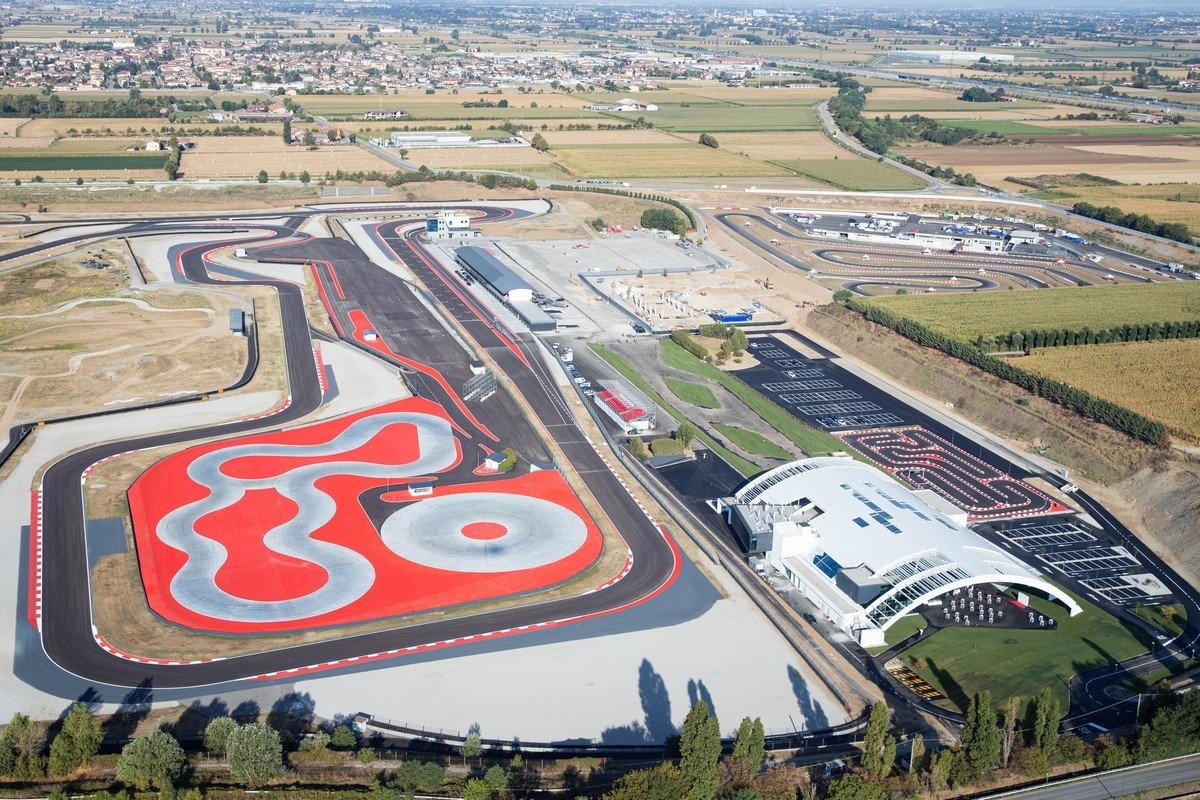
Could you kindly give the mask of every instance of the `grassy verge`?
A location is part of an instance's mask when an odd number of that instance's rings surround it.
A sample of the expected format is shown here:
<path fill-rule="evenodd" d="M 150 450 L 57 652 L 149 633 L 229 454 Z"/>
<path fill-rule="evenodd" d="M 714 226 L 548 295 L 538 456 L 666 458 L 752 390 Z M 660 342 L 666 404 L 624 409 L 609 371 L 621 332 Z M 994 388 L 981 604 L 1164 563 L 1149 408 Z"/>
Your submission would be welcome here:
<path fill-rule="evenodd" d="M 670 390 L 682 401 L 706 409 L 715 409 L 720 406 L 711 390 L 707 387 L 696 383 L 670 378 L 663 378 Z"/>
<path fill-rule="evenodd" d="M 1162 681 L 1170 679 L 1196 667 L 1199 662 L 1194 659 L 1190 659 L 1168 667 L 1161 668 L 1121 683 L 1121 685 L 1132 693 L 1141 693 L 1152 692 Z"/>
<path fill-rule="evenodd" d="M 1161 630 L 1169 636 L 1175 636 L 1181 633 L 1186 622 L 1186 616 L 1182 605 L 1177 603 L 1163 606 L 1145 606 L 1132 609 L 1133 613 Z"/>
<path fill-rule="evenodd" d="M 971 696 L 983 690 L 991 690 L 993 704 L 1000 706 L 1011 696 L 1029 697 L 1048 686 L 1064 710 L 1069 704 L 1068 682 L 1073 675 L 1145 652 L 1149 644 L 1140 638 L 1139 633 L 1072 592 L 1084 612 L 1071 618 L 1063 606 L 1038 597 L 1031 598 L 1031 608 L 1054 617 L 1058 622 L 1058 631 L 996 629 L 992 628 L 947 628 L 927 637 L 905 652 L 902 658 L 947 697 L 940 704 L 965 712 Z"/>
<path fill-rule="evenodd" d="M 896 621 L 885 633 L 885 645 L 874 648 L 867 648 L 869 653 L 874 656 L 886 650 L 920 630 L 926 628 L 928 623 L 924 617 L 919 614 L 909 614 Z"/>
<path fill-rule="evenodd" d="M 828 454 L 834 452 L 848 450 L 832 435 L 806 426 L 786 411 L 752 389 L 734 376 L 696 358 L 668 339 L 661 342 L 661 351 L 664 362 L 669 366 L 688 371 L 702 378 L 719 383 L 731 392 L 770 425 L 790 440 L 809 456 Z"/>
<path fill-rule="evenodd" d="M 790 453 L 756 432 L 725 424 L 715 423 L 713 427 L 730 441 L 744 451 L 783 460 L 792 460 L 792 455 Z"/>
<path fill-rule="evenodd" d="M 616 352 L 602 345 L 590 345 L 588 346 L 618 372 L 658 405 L 664 409 L 675 419 L 682 422 L 687 417 L 667 403 L 634 368 L 629 362 Z M 742 474 L 748 476 L 762 471 L 757 465 L 735 454 L 715 441 L 711 436 L 701 430 L 698 435 L 702 442 L 724 459 Z"/>

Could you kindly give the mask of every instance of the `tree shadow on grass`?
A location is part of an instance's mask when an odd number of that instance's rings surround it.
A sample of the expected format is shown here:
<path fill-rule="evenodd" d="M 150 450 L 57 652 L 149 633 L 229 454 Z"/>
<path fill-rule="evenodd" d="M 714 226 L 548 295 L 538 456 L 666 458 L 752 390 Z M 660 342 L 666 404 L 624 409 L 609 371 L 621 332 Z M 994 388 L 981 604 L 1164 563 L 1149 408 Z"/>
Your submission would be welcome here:
<path fill-rule="evenodd" d="M 970 698 L 961 685 L 948 671 L 940 669 L 934 659 L 930 658 L 927 661 L 927 668 L 930 674 L 939 684 L 949 700 L 965 713 L 970 703 Z"/>

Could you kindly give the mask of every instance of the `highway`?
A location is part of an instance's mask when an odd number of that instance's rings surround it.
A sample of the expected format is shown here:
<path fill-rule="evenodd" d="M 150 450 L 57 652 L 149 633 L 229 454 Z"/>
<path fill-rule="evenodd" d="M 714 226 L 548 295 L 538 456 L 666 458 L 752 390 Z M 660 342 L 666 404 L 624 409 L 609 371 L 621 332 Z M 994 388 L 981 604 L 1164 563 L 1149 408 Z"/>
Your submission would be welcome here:
<path fill-rule="evenodd" d="M 91 447 L 63 458 L 48 469 L 42 483 L 45 501 L 42 533 L 44 550 L 42 644 L 53 663 L 76 676 L 112 686 L 133 686 L 150 682 L 158 689 L 206 686 L 405 648 L 546 623 L 559 624 L 610 613 L 636 605 L 663 590 L 678 572 L 680 556 L 673 542 L 647 518 L 574 423 L 530 337 L 498 331 L 477 313 L 460 319 L 507 373 L 518 380 L 524 398 L 553 433 L 557 446 L 583 478 L 596 501 L 625 540 L 634 559 L 625 578 L 603 588 L 573 597 L 243 656 L 188 664 L 140 663 L 105 652 L 93 638 L 83 510 L 82 474 L 93 463 L 111 455 L 131 450 L 277 428 L 301 419 L 321 405 L 321 393 L 312 357 L 310 335 L 299 287 L 285 282 L 264 280 L 252 283 L 273 287 L 278 293 L 284 334 L 290 404 L 270 417 L 144 437 Z M 229 285 L 209 278 L 204 267 L 204 253 L 236 243 L 240 248 L 251 241 L 244 236 L 234 240 L 204 243 L 180 251 L 179 268 L 188 282 Z M 420 247 L 405 242 L 403 260 L 430 280 L 434 296 L 449 299 L 450 285 L 439 280 Z M 256 240 L 265 244 L 290 238 L 304 218 L 325 211 L 304 211 L 281 225 L 254 224 L 265 233 Z M 155 232 L 185 232 L 185 227 L 158 228 Z M 378 290 L 378 286 L 363 285 L 363 291 Z M 139 232 L 152 224 L 136 225 Z M 62 243 L 44 244 L 44 250 Z"/>

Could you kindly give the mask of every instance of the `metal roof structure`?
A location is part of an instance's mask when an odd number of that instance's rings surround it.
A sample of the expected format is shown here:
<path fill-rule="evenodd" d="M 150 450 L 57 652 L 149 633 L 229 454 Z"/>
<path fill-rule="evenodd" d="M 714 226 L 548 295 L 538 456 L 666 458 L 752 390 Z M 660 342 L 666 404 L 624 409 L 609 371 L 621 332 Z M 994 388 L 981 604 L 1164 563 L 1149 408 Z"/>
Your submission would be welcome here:
<path fill-rule="evenodd" d="M 800 460 L 769 470 L 749 482 L 725 503 L 746 524 L 773 531 L 772 555 L 811 575 L 822 574 L 831 592 L 837 591 L 839 572 L 859 583 L 869 574 L 883 590 L 862 608 L 870 622 L 884 630 L 920 605 L 957 588 L 985 584 L 1028 587 L 1064 603 L 1074 616 L 1083 610 L 1069 595 L 1042 577 L 1039 572 L 996 547 L 970 529 L 955 522 L 881 470 L 846 458 L 823 457 Z M 838 604 L 844 606 L 847 599 L 841 591 Z"/>
<path fill-rule="evenodd" d="M 506 296 L 513 292 L 522 290 L 532 293 L 532 287 L 524 280 L 482 247 L 470 246 L 456 247 L 455 254 L 457 258 L 491 286 L 500 296 Z"/>

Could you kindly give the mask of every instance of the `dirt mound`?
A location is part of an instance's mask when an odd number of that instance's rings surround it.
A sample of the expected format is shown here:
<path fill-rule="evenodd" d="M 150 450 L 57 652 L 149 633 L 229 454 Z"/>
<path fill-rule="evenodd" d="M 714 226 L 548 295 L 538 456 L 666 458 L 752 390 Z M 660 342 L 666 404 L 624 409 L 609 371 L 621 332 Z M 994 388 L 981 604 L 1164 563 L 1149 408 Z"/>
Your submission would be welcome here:
<path fill-rule="evenodd" d="M 1200 514 L 1200 463 L 1173 461 L 1154 468 L 1148 466 L 1118 484 L 1099 493 L 1103 501 L 1124 507 L 1125 517 L 1138 535 L 1150 545 L 1153 550 L 1194 586 L 1200 586 Z"/>

